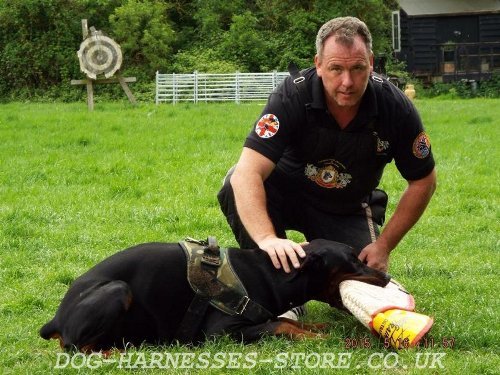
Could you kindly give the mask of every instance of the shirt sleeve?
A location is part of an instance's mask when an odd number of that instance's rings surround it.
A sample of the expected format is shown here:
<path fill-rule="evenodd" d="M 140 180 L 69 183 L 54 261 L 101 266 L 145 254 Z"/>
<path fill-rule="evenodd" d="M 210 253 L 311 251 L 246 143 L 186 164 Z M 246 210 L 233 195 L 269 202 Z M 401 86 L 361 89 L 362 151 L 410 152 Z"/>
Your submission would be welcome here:
<path fill-rule="evenodd" d="M 254 124 L 253 128 L 250 132 L 246 139 L 244 146 L 252 149 L 258 152 L 272 161 L 276 164 L 279 161 L 290 142 L 293 124 L 290 119 L 283 97 L 280 93 L 272 93 L 269 98 L 267 103 L 259 118 Z"/>
<path fill-rule="evenodd" d="M 426 177 L 433 169 L 435 164 L 432 152 L 430 139 L 424 128 L 419 115 L 415 108 L 411 103 L 411 110 L 403 115 L 397 126 L 396 136 L 397 138 L 397 145 L 394 157 L 397 168 L 403 177 L 407 180 L 417 180 Z"/>

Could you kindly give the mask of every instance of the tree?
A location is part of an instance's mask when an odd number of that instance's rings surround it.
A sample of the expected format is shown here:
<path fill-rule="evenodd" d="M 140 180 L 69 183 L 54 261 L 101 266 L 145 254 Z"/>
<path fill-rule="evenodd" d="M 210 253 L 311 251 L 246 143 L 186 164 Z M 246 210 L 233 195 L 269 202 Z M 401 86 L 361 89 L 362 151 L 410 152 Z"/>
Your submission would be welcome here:
<path fill-rule="evenodd" d="M 17 88 L 24 88 L 28 90 L 36 88 L 45 88 L 49 86 L 69 79 L 69 76 L 76 74 L 78 70 L 76 51 L 81 39 L 81 30 L 80 21 L 70 9 L 60 10 L 63 0 L 29 0 L 20 2 L 13 0 L 6 0 L 0 3 L 0 78 L 0 94 L 6 94 Z"/>
<path fill-rule="evenodd" d="M 218 45 L 221 40 L 222 35 L 228 30 L 232 22 L 232 16 L 244 13 L 247 8 L 244 0 L 193 0 L 195 11 L 193 17 L 197 24 L 197 29 L 199 41 L 203 41 L 204 46 L 213 47 Z"/>
<path fill-rule="evenodd" d="M 152 83 L 156 69 L 164 72 L 191 72 L 195 70 L 210 72 L 284 70 L 290 61 L 294 61 L 302 68 L 312 65 L 315 49 L 315 39 L 318 28 L 330 18 L 346 15 L 357 16 L 367 23 L 372 33 L 374 54 L 390 51 L 390 11 L 396 7 L 396 0 L 353 0 L 346 2 L 335 0 L 22 0 L 0 0 L 0 99 L 21 94 L 25 99 L 37 91 L 46 96 L 49 89 L 57 95 L 60 90 L 69 98 L 76 90 L 68 84 L 70 79 L 82 77 L 76 52 L 82 40 L 81 19 L 86 17 L 90 26 L 102 31 L 121 45 L 124 58 L 123 69 L 139 77 L 139 82 Z M 138 82 L 133 89 L 141 87 Z"/>
<path fill-rule="evenodd" d="M 269 70 L 270 67 L 267 62 L 265 50 L 265 42 L 259 34 L 257 18 L 250 12 L 248 11 L 240 15 L 234 15 L 229 29 L 224 35 L 221 45 L 220 53 L 227 57 L 232 61 L 245 68 L 245 70 L 253 72 L 258 72 L 262 70 Z"/>
<path fill-rule="evenodd" d="M 117 8 L 109 18 L 113 36 L 121 46 L 124 56 L 124 60 L 130 60 L 131 64 L 135 66 L 142 66 L 141 70 L 147 75 L 151 75 L 158 70 L 166 70 L 171 66 L 173 57 L 173 45 L 176 37 L 172 27 L 167 18 L 168 5 L 164 2 L 159 0 L 129 0 L 124 4 Z"/>
<path fill-rule="evenodd" d="M 76 53 L 82 40 L 81 19 L 88 18 L 90 23 L 96 25 L 106 24 L 109 11 L 114 9 L 122 1 L 86 0 L 2 0 L 0 4 L 0 78 L 0 98 L 12 96 L 22 91 L 25 97 L 29 97 L 40 91 L 46 92 L 48 88 L 62 85 L 70 88 L 70 80 L 81 75 L 78 58 Z"/>
<path fill-rule="evenodd" d="M 373 43 L 373 50 L 375 55 L 389 51 L 390 47 L 391 9 L 386 5 L 390 5 L 395 1 L 389 0 L 351 0 L 348 2 L 340 2 L 336 0 L 314 0 L 314 12 L 325 22 L 332 18 L 342 16 L 354 16 L 360 19 L 366 23 L 372 35 Z"/>
<path fill-rule="evenodd" d="M 295 62 L 299 68 L 306 68 L 312 65 L 315 52 L 315 40 L 318 29 L 322 22 L 315 14 L 303 9 L 298 9 L 288 13 L 286 19 L 288 27 L 286 32 L 281 34 L 279 38 L 282 47 L 280 48 L 284 51 L 278 63 L 280 70 L 286 69 L 288 65 L 291 61 Z"/>

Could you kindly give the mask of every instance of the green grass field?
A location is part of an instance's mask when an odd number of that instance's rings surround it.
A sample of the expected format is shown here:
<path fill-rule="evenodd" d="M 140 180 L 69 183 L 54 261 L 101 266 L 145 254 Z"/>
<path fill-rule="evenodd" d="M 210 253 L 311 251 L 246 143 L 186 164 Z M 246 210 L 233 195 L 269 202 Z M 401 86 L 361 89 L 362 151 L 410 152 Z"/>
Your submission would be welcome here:
<path fill-rule="evenodd" d="M 301 374 L 335 373 L 448 374 L 498 374 L 500 336 L 498 287 L 499 283 L 499 178 L 500 100 L 475 99 L 463 101 L 439 100 L 420 100 L 416 102 L 431 138 L 438 170 L 438 189 L 426 213 L 391 256 L 390 272 L 414 294 L 418 312 L 434 316 L 435 322 L 428 341 L 419 348 L 397 352 L 388 350 L 355 319 L 318 302 L 309 303 L 308 321 L 325 321 L 331 323 L 328 339 L 296 342 L 273 338 L 248 346 L 222 338 L 195 349 L 178 346 L 132 348 L 127 361 L 116 352 L 106 364 L 97 357 L 71 357 L 72 362 L 63 370 L 54 369 L 65 361 L 55 340 L 45 341 L 38 337 L 38 329 L 52 317 L 70 282 L 97 262 L 119 250 L 138 243 L 154 241 L 175 242 L 187 236 L 203 238 L 213 234 L 224 247 L 237 245 L 217 204 L 216 195 L 226 170 L 237 160 L 244 139 L 263 104 L 141 105 L 133 108 L 126 103 L 97 103 L 94 113 L 88 113 L 84 103 L 66 104 L 2 104 L 0 108 L 0 367 L 1 373 L 44 374 L 63 371 L 88 373 L 129 373 L 136 364 L 135 373 L 244 373 L 273 374 L 295 372 Z M 389 215 L 405 185 L 394 166 L 389 165 L 381 186 L 390 194 Z M 167 353 L 185 358 L 176 369 L 160 369 L 161 361 L 147 366 L 158 352 L 166 358 Z M 364 347 L 346 348 L 346 343 L 363 343 Z M 325 366 L 344 367 L 339 369 L 319 368 L 320 363 Z M 294 239 L 302 239 L 297 233 L 290 233 Z"/>

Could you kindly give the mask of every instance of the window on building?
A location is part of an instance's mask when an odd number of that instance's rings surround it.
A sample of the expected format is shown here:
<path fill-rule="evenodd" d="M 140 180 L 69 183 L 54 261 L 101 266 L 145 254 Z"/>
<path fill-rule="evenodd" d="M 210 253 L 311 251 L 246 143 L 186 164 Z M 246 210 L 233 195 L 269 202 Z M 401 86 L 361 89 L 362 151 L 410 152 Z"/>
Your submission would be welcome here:
<path fill-rule="evenodd" d="M 400 40 L 401 42 L 400 29 L 400 15 L 399 11 L 393 11 L 392 14 L 392 42 L 393 48 L 395 52 L 399 52 L 401 49 L 401 45 Z"/>

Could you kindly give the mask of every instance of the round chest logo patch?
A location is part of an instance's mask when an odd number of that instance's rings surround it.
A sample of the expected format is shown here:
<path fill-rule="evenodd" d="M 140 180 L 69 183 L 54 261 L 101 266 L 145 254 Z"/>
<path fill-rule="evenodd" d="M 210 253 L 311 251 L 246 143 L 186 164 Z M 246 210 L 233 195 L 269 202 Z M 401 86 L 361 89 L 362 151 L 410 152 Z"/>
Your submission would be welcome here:
<path fill-rule="evenodd" d="M 416 138 L 413 143 L 413 154 L 418 158 L 423 159 L 427 157 L 430 153 L 430 140 L 428 136 L 425 132 L 421 132 Z"/>
<path fill-rule="evenodd" d="M 351 182 L 352 176 L 348 173 L 344 172 L 345 167 L 340 163 L 335 160 L 329 160 L 320 161 L 319 165 L 307 164 L 304 171 L 306 177 L 313 181 L 321 187 L 331 189 L 333 188 L 338 189 L 343 189 Z"/>
<path fill-rule="evenodd" d="M 279 121 L 277 117 L 273 114 L 266 114 L 256 123 L 255 131 L 259 137 L 264 138 L 269 138 L 273 136 L 278 132 L 279 126 Z"/>

